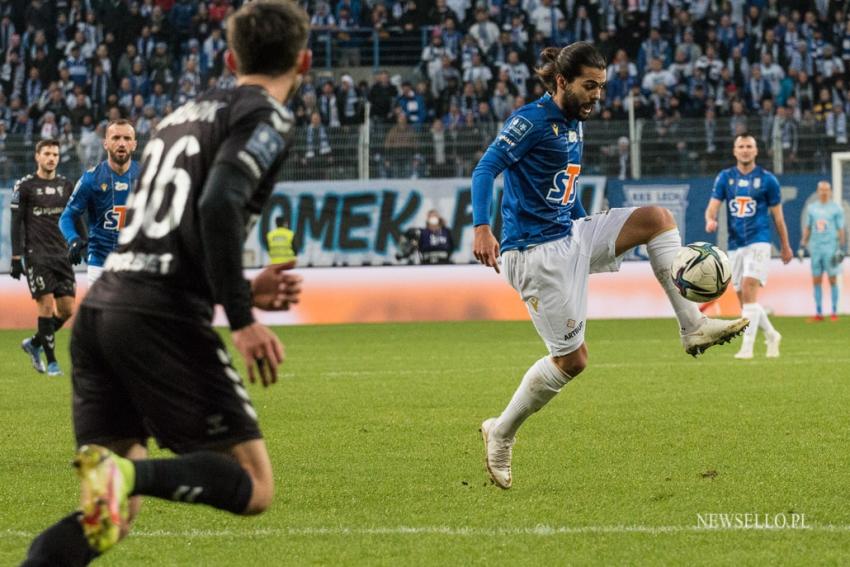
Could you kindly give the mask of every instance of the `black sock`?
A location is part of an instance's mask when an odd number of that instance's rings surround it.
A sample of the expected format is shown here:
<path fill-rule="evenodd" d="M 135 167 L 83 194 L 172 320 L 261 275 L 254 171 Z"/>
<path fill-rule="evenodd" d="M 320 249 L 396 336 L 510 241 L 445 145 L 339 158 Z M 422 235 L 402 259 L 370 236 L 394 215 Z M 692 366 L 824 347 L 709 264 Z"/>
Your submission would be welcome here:
<path fill-rule="evenodd" d="M 53 323 L 54 327 L 54 332 L 58 331 L 64 324 L 67 320 L 67 318 L 62 318 L 58 316 L 54 315 L 52 318 Z"/>
<path fill-rule="evenodd" d="M 157 497 L 175 501 L 205 504 L 237 514 L 244 513 L 250 500 L 253 484 L 249 475 L 239 464 L 229 458 L 213 452 L 202 451 L 170 459 L 152 459 L 135 461 L 136 480 L 133 495 L 138 494 Z"/>
<path fill-rule="evenodd" d="M 76 512 L 67 516 L 38 535 L 31 544 L 26 558 L 20 567 L 74 567 L 87 565 L 99 555 L 90 548 L 83 532 L 79 519 L 80 513 Z"/>
<path fill-rule="evenodd" d="M 37 331 L 31 338 L 30 341 L 33 346 L 38 347 L 36 348 L 41 347 L 41 340 Z"/>
<path fill-rule="evenodd" d="M 55 346 L 54 328 L 53 317 L 38 317 L 38 334 L 41 345 L 44 349 L 48 364 L 56 361 L 54 350 Z"/>

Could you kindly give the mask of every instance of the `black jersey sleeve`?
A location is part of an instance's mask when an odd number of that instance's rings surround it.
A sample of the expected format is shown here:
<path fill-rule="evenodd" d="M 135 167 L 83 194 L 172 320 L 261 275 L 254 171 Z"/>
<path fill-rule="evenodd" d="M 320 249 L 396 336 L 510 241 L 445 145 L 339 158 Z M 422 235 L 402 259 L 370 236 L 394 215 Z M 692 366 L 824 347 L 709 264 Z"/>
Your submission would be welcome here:
<path fill-rule="evenodd" d="M 223 306 L 232 330 L 238 330 L 253 323 L 251 288 L 250 283 L 243 277 L 242 252 L 246 221 L 246 204 L 255 190 L 256 182 L 247 176 L 244 170 L 235 166 L 228 160 L 220 160 L 214 164 L 206 180 L 198 206 L 200 231 L 205 247 L 210 252 L 205 255 L 206 271 L 209 276 L 215 302 Z"/>
<path fill-rule="evenodd" d="M 12 257 L 22 256 L 22 252 L 25 247 L 24 222 L 28 205 L 26 197 L 26 187 L 19 184 L 15 189 L 13 193 L 10 206 L 11 212 L 11 219 L 10 234 L 12 250 Z"/>
<path fill-rule="evenodd" d="M 265 178 L 278 167 L 288 150 L 288 138 L 292 124 L 290 115 L 266 105 L 246 114 L 239 113 L 236 108 L 234 114 L 240 114 L 231 127 L 230 133 L 217 152 L 216 163 L 229 163 L 241 170 L 254 184 Z"/>

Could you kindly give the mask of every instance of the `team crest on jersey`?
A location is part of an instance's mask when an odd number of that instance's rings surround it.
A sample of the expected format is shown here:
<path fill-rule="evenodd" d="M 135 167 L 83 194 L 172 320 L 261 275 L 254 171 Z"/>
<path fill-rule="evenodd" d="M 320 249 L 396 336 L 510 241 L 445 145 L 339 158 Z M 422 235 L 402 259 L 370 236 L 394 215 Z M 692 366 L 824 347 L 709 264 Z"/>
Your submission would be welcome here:
<path fill-rule="evenodd" d="M 576 131 L 572 130 L 568 132 L 568 140 L 570 143 L 574 143 L 578 141 L 578 135 Z"/>
<path fill-rule="evenodd" d="M 751 217 L 756 214 L 757 206 L 756 201 L 749 197 L 745 196 L 739 196 L 729 201 L 729 206 L 730 212 L 734 217 L 741 218 Z"/>
<path fill-rule="evenodd" d="M 728 185 L 731 186 L 735 185 L 734 184 L 734 180 L 730 178 L 728 181 Z"/>
<path fill-rule="evenodd" d="M 753 188 L 755 189 L 759 189 L 761 185 L 761 178 L 757 178 L 753 180 Z"/>
<path fill-rule="evenodd" d="M 102 183 L 100 187 L 103 192 L 107 191 L 108 187 L 109 186 L 105 183 Z"/>

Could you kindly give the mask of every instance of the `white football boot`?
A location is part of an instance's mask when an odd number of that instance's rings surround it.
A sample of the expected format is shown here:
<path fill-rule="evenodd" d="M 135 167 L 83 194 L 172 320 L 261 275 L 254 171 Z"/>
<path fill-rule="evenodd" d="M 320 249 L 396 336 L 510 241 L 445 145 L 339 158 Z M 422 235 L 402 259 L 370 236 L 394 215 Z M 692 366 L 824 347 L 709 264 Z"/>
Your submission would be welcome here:
<path fill-rule="evenodd" d="M 511 471 L 512 449 L 515 439 L 507 439 L 499 438 L 492 433 L 497 420 L 496 418 L 489 418 L 482 423 L 480 429 L 483 438 L 485 450 L 485 459 L 486 467 L 492 482 L 503 489 L 507 489 L 511 487 L 512 481 Z"/>
<path fill-rule="evenodd" d="M 697 330 L 681 337 L 683 345 L 687 353 L 695 357 L 701 354 L 710 347 L 715 345 L 727 343 L 736 336 L 742 333 L 749 323 L 749 319 L 741 318 L 733 320 L 728 320 L 705 318 Z"/>
<path fill-rule="evenodd" d="M 767 334 L 765 339 L 766 347 L 766 358 L 778 358 L 780 354 L 779 348 L 782 338 L 781 333 L 775 332 L 771 334 Z"/>

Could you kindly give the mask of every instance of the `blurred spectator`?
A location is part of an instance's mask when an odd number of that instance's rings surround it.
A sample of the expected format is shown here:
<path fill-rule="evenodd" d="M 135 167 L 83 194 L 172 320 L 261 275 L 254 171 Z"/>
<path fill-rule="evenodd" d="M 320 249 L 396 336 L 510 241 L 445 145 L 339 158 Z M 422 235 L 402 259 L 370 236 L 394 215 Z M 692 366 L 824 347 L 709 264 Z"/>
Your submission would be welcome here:
<path fill-rule="evenodd" d="M 371 118 L 380 122 L 390 122 L 393 118 L 393 110 L 395 101 L 398 96 L 398 91 L 396 87 L 390 83 L 388 72 L 381 70 L 376 75 L 376 81 L 371 87 L 368 95 L 368 99 L 371 105 Z"/>
<path fill-rule="evenodd" d="M 499 33 L 498 26 L 489 19 L 487 9 L 483 7 L 478 7 L 475 11 L 475 23 L 469 29 L 468 33 L 477 43 L 478 47 L 481 51 L 486 53 L 492 44 L 497 40 Z"/>
<path fill-rule="evenodd" d="M 321 113 L 313 112 L 310 117 L 310 122 L 305 131 L 305 149 L 302 163 L 307 170 L 307 176 L 311 179 L 325 179 L 333 162 L 333 154 L 327 129 L 323 123 Z"/>
<path fill-rule="evenodd" d="M 416 152 L 416 140 L 415 133 L 408 120 L 408 115 L 399 109 L 396 113 L 396 122 L 388 132 L 384 144 L 384 152 L 387 162 L 387 168 L 391 177 L 405 177 L 405 173 L 409 173 L 407 166 L 411 163 L 411 158 Z"/>
<path fill-rule="evenodd" d="M 364 113 L 363 97 L 354 83 L 353 78 L 349 75 L 343 75 L 341 79 L 341 85 L 339 89 L 338 95 L 340 99 L 339 103 L 341 108 L 340 119 L 342 125 L 351 125 L 363 123 Z"/>
<path fill-rule="evenodd" d="M 402 83 L 402 91 L 395 104 L 405 116 L 405 124 L 408 128 L 411 125 L 417 126 L 423 123 L 427 115 L 427 111 L 424 98 L 413 90 L 413 86 L 408 80 Z"/>

